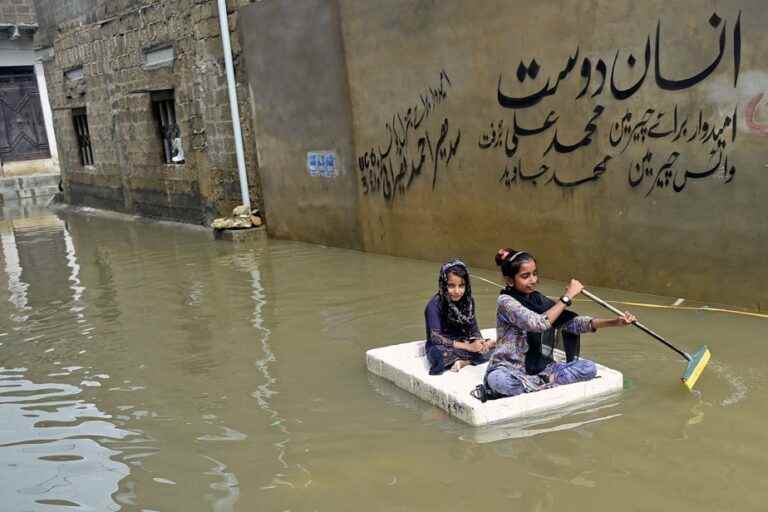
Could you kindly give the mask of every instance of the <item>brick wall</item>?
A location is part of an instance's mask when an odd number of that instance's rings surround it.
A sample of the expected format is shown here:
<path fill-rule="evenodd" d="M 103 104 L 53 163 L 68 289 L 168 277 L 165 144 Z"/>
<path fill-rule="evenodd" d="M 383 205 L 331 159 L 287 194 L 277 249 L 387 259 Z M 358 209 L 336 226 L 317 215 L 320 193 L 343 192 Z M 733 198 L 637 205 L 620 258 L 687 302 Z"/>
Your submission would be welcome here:
<path fill-rule="evenodd" d="M 87 1 L 69 2 L 68 9 L 56 11 L 45 23 L 54 23 L 53 58 L 44 64 L 54 115 L 65 193 L 67 202 L 159 217 L 202 223 L 227 212 L 241 201 L 217 10 L 214 0 L 163 0 L 152 2 L 97 0 Z M 176 114 L 186 160 L 183 164 L 165 164 L 157 121 L 152 109 L 151 91 L 174 90 Z M 260 195 L 251 126 L 248 90 L 239 61 L 240 48 L 235 31 L 238 18 L 235 2 L 229 17 L 238 86 L 238 94 L 252 203 L 258 207 Z M 86 107 L 95 164 L 81 165 L 72 118 L 72 108 Z M 150 69 L 145 65 L 145 51 L 171 45 L 176 53 L 173 66 Z M 82 80 L 69 80 L 64 73 L 82 66 Z M 55 4 L 59 0 L 37 1 L 38 9 Z"/>
<path fill-rule="evenodd" d="M 27 24 L 32 24 L 36 23 L 34 4 L 33 0 L 0 0 L 0 23 Z"/>

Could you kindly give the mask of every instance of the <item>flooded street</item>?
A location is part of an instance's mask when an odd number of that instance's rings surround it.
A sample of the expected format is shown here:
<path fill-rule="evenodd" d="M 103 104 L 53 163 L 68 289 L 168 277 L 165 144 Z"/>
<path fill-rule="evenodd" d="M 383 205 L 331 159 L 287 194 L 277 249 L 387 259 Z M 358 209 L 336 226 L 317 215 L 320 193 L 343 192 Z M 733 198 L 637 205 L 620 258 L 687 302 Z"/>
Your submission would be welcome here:
<path fill-rule="evenodd" d="M 365 371 L 365 350 L 424 337 L 423 308 L 435 289 L 438 263 L 390 257 L 299 243 L 270 240 L 240 245 L 212 241 L 209 231 L 177 225 L 142 222 L 30 206 L 5 213 L 0 225 L 0 501 L 2 510 L 258 511 L 583 510 L 765 510 L 766 439 L 764 421 L 768 319 L 720 312 L 626 306 L 646 324 L 690 352 L 707 343 L 713 358 L 692 394 L 677 381 L 686 365 L 679 356 L 635 329 L 610 329 L 583 338 L 582 355 L 625 373 L 623 394 L 527 423 L 472 429 Z M 482 328 L 493 326 L 497 287 L 475 279 L 473 286 Z M 595 289 L 606 300 L 669 305 L 677 299 Z M 599 306 L 579 300 L 574 310 L 605 317 Z M 563 284 L 546 280 L 542 292 L 558 294 Z M 493 270 L 477 270 L 474 274 L 499 283 Z M 546 279 L 546 255 L 539 255 L 541 271 Z M 728 279 L 715 273 L 702 279 Z"/>

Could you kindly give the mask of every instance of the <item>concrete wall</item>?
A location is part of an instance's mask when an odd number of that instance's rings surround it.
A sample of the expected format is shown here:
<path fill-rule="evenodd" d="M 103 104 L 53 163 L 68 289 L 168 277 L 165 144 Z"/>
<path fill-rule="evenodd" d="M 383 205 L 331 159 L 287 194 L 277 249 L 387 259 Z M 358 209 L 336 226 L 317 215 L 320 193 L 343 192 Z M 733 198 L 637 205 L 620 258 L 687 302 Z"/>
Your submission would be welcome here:
<path fill-rule="evenodd" d="M 304 129 L 309 106 L 331 97 L 315 74 L 318 52 L 331 63 L 331 74 L 348 78 L 362 247 L 368 251 L 436 260 L 459 254 L 473 264 L 491 268 L 493 254 L 501 245 L 527 249 L 537 255 L 543 276 L 564 279 L 574 275 L 586 283 L 765 309 L 768 305 L 768 274 L 761 263 L 768 247 L 768 205 L 764 200 L 768 182 L 768 111 L 763 94 L 768 90 L 768 13 L 760 0 L 696 2 L 560 1 L 541 2 L 424 0 L 310 2 L 273 0 L 245 8 L 242 16 L 256 31 L 269 30 L 258 15 L 270 9 L 266 25 L 282 32 L 283 40 L 244 39 L 251 81 L 264 91 L 274 77 L 281 94 L 254 94 L 259 130 L 257 140 L 262 156 L 294 151 L 274 161 L 272 173 L 290 175 L 279 186 L 282 197 L 314 195 L 312 178 L 300 173 L 300 158 L 323 131 Z M 310 37 L 312 22 L 339 8 L 346 68 L 340 71 L 328 56 L 335 46 Z M 293 214 L 288 203 L 275 210 L 269 221 L 284 224 L 277 234 L 319 242 L 305 231 L 315 220 Z M 338 210 L 351 210 L 356 198 L 334 194 Z M 356 230 L 344 240 L 328 236 L 325 242 L 352 246 Z M 333 39 L 333 21 L 318 23 Z M 346 217 L 335 226 L 346 233 Z M 250 62 L 271 62 L 253 70 Z M 346 108 L 344 98 L 336 96 L 339 108 Z M 303 51 L 287 51 L 290 45 L 302 46 Z M 344 141 L 346 128 L 335 134 Z"/>
<path fill-rule="evenodd" d="M 50 43 L 53 56 L 45 63 L 59 144 L 65 200 L 69 203 L 205 224 L 214 217 L 229 214 L 232 208 L 241 202 L 216 0 L 151 1 L 145 0 L 81 0 L 75 1 L 37 0 L 38 11 L 47 13 L 41 20 L 39 44 Z M 185 158 L 184 164 L 165 164 L 157 122 L 152 112 L 151 91 L 174 90 L 176 116 L 179 126 Z M 245 153 L 252 204 L 259 207 L 260 193 L 249 112 L 248 93 L 240 67 L 236 65 L 242 129 L 247 149 Z M 81 165 L 72 117 L 72 109 L 86 107 L 94 157 L 93 165 Z M 153 65 L 145 60 L 145 53 L 163 47 L 172 47 L 176 58 L 168 65 Z M 231 31 L 237 28 L 237 2 L 229 2 L 231 9 L 229 17 Z M 67 78 L 66 72 L 82 67 L 82 79 Z M 233 47 L 236 63 L 240 52 L 238 40 L 234 38 Z"/>
<path fill-rule="evenodd" d="M 325 0 L 304 0 L 300 2 L 263 2 L 246 7 L 241 12 L 240 29 L 244 47 L 251 49 L 245 56 L 253 101 L 257 143 L 269 234 L 273 236 L 355 248 L 360 247 L 357 211 L 357 189 L 351 131 L 351 115 L 343 46 L 337 6 Z M 323 152 L 335 156 L 335 168 L 325 176 L 308 167 L 308 153 Z"/>

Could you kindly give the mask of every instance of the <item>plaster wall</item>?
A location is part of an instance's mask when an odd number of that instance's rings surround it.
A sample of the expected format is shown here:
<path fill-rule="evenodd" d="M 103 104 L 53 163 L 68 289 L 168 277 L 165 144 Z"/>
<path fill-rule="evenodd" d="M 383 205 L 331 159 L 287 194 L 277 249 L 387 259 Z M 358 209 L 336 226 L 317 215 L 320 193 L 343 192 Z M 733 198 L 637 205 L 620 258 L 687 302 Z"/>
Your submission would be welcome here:
<path fill-rule="evenodd" d="M 350 103 L 338 9 L 335 3 L 324 0 L 304 0 L 299 2 L 260 2 L 241 9 L 240 33 L 244 48 L 251 50 L 244 52 L 251 92 L 257 146 L 267 219 L 267 228 L 270 236 L 355 248 L 360 248 L 357 202 L 357 182 L 352 144 Z M 308 152 L 332 153 L 336 158 L 333 176 L 311 175 L 308 166 Z"/>
<path fill-rule="evenodd" d="M 342 0 L 321 2 L 269 1 L 243 9 L 250 31 L 279 33 L 283 38 L 266 40 L 243 33 L 251 83 L 278 94 L 254 94 L 259 153 L 272 161 L 281 196 L 288 199 L 270 216 L 273 234 L 349 247 L 358 235 L 366 251 L 438 260 L 457 255 L 476 266 L 491 267 L 495 250 L 506 245 L 536 254 L 543 276 L 560 279 L 575 277 L 590 285 L 642 291 L 762 309 L 768 308 L 768 274 L 762 264 L 768 245 L 768 205 L 764 200 L 768 176 L 768 127 L 763 95 L 768 89 L 768 35 L 764 32 L 768 17 L 762 1 L 754 0 L 698 2 L 556 1 L 534 3 L 510 1 Z M 359 231 L 347 229 L 349 216 L 342 221 L 324 215 L 328 228 L 317 228 L 316 218 L 290 213 L 291 206 L 310 203 L 318 194 L 309 176 L 301 173 L 301 158 L 320 136 L 345 142 L 348 131 L 340 114 L 337 122 L 319 126 L 310 122 L 318 104 L 350 109 L 356 194 L 331 194 L 337 210 L 358 211 Z M 336 21 L 320 15 L 338 10 L 343 42 L 330 45 Z M 318 71 L 317 60 L 339 81 L 329 82 Z M 314 24 L 327 38 L 312 37 Z M 345 57 L 340 71 L 335 51 Z M 350 234 L 340 240 L 328 231 Z M 259 9 L 271 17 L 258 20 Z M 275 189 L 264 190 L 269 202 Z"/>
<path fill-rule="evenodd" d="M 33 65 L 35 59 L 33 42 L 31 37 L 26 37 L 15 40 L 10 40 L 6 37 L 0 36 L 0 67 L 11 66 L 28 66 Z"/>
<path fill-rule="evenodd" d="M 457 253 L 475 264 L 489 266 L 497 247 L 526 248 L 538 256 L 543 274 L 562 279 L 575 275 L 586 283 L 765 308 L 768 304 L 768 275 L 760 264 L 768 247 L 767 148 L 757 113 L 747 107 L 768 88 L 767 38 L 763 29 L 768 18 L 761 2 L 676 2 L 520 2 L 402 1 L 386 3 L 341 1 L 358 153 L 381 154 L 393 133 L 405 140 L 406 163 L 418 161 L 417 139 L 428 134 L 433 142 L 440 137 L 439 124 L 448 121 L 448 141 L 462 139 L 452 160 L 441 156 L 408 186 L 410 171 L 398 181 L 398 158 L 388 170 L 381 165 L 360 169 L 361 188 L 361 218 L 366 250 L 438 259 Z M 446 97 L 420 129 L 403 129 L 396 115 L 405 116 L 425 87 L 434 87 L 441 69 L 451 78 Z M 711 73 L 697 83 L 671 90 L 659 86 L 655 64 L 660 63 L 662 79 L 680 80 L 700 74 L 720 56 L 720 35 L 724 37 L 721 57 Z M 547 81 L 558 88 L 529 107 L 504 108 L 501 96 L 523 98 L 543 89 Z M 549 114 L 557 122 L 539 134 L 524 136 L 519 128 L 544 127 Z M 370 185 L 387 174 L 394 185 L 389 198 L 384 185 Z M 573 67 L 558 83 L 558 77 L 573 57 Z M 725 127 L 717 142 L 707 132 Z M 517 76 L 521 62 L 528 70 L 521 82 Z M 549 148 L 555 139 L 564 149 Z M 540 66 L 534 79 L 531 63 Z M 635 83 L 637 91 L 622 98 Z M 696 177 L 713 167 L 712 175 Z"/>

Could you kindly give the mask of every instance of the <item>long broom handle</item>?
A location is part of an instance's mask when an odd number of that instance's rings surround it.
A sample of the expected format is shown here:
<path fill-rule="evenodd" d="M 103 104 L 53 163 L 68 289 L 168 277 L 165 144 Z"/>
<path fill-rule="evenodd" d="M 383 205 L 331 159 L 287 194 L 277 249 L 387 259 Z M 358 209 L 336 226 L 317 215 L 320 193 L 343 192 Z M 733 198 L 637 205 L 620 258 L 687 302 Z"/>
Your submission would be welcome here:
<path fill-rule="evenodd" d="M 683 351 L 675 347 L 669 342 L 659 335 L 636 320 L 633 325 L 650 335 L 685 358 L 687 361 L 691 361 L 691 356 Z M 581 293 L 602 306 L 619 315 L 624 315 L 624 313 L 618 309 L 596 296 L 585 289 L 583 289 Z"/>

